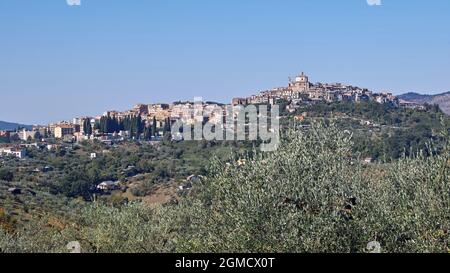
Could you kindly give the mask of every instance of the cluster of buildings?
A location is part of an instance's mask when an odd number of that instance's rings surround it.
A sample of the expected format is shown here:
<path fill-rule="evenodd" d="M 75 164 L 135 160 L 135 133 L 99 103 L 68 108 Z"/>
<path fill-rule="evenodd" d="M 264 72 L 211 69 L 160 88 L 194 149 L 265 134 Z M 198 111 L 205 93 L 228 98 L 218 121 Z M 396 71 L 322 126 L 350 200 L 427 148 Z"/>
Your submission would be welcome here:
<path fill-rule="evenodd" d="M 45 131 L 44 127 L 38 126 L 37 126 L 31 130 L 24 128 L 17 130 L 13 131 L 9 131 L 5 130 L 0 131 L 0 137 L 15 141 L 22 140 L 24 141 L 36 139 L 40 138 L 41 136 L 45 136 Z"/>
<path fill-rule="evenodd" d="M 373 101 L 383 104 L 388 103 L 398 106 L 399 104 L 398 98 L 391 93 L 387 92 L 379 93 L 374 93 L 367 89 L 340 83 L 316 83 L 314 84 L 309 81 L 309 77 L 303 73 L 293 79 L 289 79 L 288 86 L 275 88 L 271 90 L 264 91 L 246 98 L 233 98 L 232 105 L 260 104 L 274 104 L 279 100 L 285 100 L 291 102 L 317 102 L 322 101 L 329 102 L 346 101 L 350 102 Z"/>
<path fill-rule="evenodd" d="M 169 104 L 137 104 L 132 109 L 125 111 L 108 111 L 99 116 L 93 117 L 77 117 L 70 122 L 64 121 L 43 126 L 35 126 L 31 129 L 22 129 L 14 131 L 0 131 L 0 138 L 7 138 L 11 140 L 34 141 L 41 141 L 49 137 L 68 142 L 88 140 L 97 140 L 103 142 L 120 142 L 131 138 L 129 131 L 121 131 L 107 134 L 101 133 L 97 126 L 103 117 L 113 118 L 120 121 L 132 117 L 139 117 L 146 127 L 157 129 L 152 138 L 157 140 L 161 138 L 167 123 L 171 125 L 179 120 L 186 124 L 194 124 L 198 122 L 209 122 L 215 124 L 226 124 L 226 107 L 231 106 L 237 108 L 242 105 L 257 104 L 277 104 L 282 100 L 290 102 L 287 108 L 295 111 L 295 107 L 304 103 L 343 101 L 355 102 L 372 101 L 382 104 L 388 103 L 399 106 L 399 99 L 391 93 L 374 93 L 370 90 L 340 83 L 327 84 L 323 83 L 311 83 L 307 75 L 303 73 L 293 79 L 289 79 L 288 86 L 260 92 L 249 97 L 233 99 L 231 105 L 208 102 L 195 103 L 191 102 L 176 102 Z M 25 156 L 22 148 L 12 148 L 0 149 L 0 154 L 7 154 L 19 157 Z M 86 124 L 90 124 L 89 132 L 85 131 Z"/>
<path fill-rule="evenodd" d="M 112 111 L 108 111 L 103 114 L 103 116 L 107 116 L 122 120 L 131 116 L 140 116 L 141 120 L 145 122 L 147 126 L 152 126 L 155 121 L 157 128 L 162 128 L 166 122 L 170 120 L 171 124 L 178 120 L 182 120 L 188 123 L 199 121 L 219 119 L 214 115 L 216 108 L 224 109 L 225 105 L 216 103 L 206 103 L 196 104 L 193 102 L 175 102 L 170 104 L 139 104 L 135 106 L 130 110 L 124 112 Z M 194 112 L 199 111 L 203 113 L 202 118 Z M 97 117 L 98 120 L 100 117 Z"/>
<path fill-rule="evenodd" d="M 138 104 L 131 109 L 123 112 L 115 111 L 106 111 L 102 115 L 94 117 L 80 117 L 74 118 L 71 122 L 67 121 L 63 121 L 45 126 L 35 126 L 31 129 L 22 129 L 14 131 L 0 131 L 0 137 L 5 137 L 12 141 L 40 141 L 46 138 L 54 138 L 66 142 L 70 142 L 88 140 L 97 140 L 103 142 L 118 142 L 130 139 L 130 132 L 126 131 L 120 131 L 108 134 L 102 133 L 97 127 L 102 117 L 109 117 L 120 121 L 130 117 L 140 117 L 145 126 L 158 129 L 153 138 L 155 140 L 161 140 L 163 133 L 162 131 L 168 122 L 172 124 L 180 120 L 189 124 L 194 124 L 195 122 L 216 121 L 217 123 L 223 119 L 223 115 L 217 115 L 217 109 L 224 109 L 222 105 L 214 103 L 204 103 L 195 105 L 193 102 L 177 102 L 170 104 Z M 91 132 L 85 132 L 85 126 L 86 122 L 90 124 Z M 203 113 L 200 115 L 196 115 L 194 108 Z M 201 109 L 198 108 L 200 104 Z"/>

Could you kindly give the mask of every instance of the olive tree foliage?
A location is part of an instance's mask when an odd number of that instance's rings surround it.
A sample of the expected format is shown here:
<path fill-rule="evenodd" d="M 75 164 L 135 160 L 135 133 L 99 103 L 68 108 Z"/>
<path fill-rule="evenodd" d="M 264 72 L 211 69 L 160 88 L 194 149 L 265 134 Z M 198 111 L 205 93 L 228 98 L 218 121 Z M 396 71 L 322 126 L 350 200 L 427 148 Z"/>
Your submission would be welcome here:
<path fill-rule="evenodd" d="M 65 237 L 57 228 L 48 228 L 48 223 L 45 218 L 37 220 L 28 223 L 16 233 L 12 234 L 0 229 L 0 253 L 31 253 L 64 252 Z"/>
<path fill-rule="evenodd" d="M 144 253 L 173 252 L 175 248 L 174 242 L 177 237 L 178 230 L 180 225 L 173 225 L 176 221 L 177 214 L 173 212 L 171 207 L 151 206 L 135 203 L 121 208 L 103 207 L 92 207 L 84 216 L 84 222 L 80 224 L 86 228 L 83 231 L 84 238 L 80 242 L 87 242 L 91 245 L 87 248 L 93 252 L 116 253 L 124 253 L 137 252 Z"/>
<path fill-rule="evenodd" d="M 277 151 L 267 154 L 261 153 L 254 156 L 241 159 L 233 164 L 227 164 L 217 161 L 212 164 L 210 176 L 199 189 L 197 196 L 192 200 L 193 208 L 191 230 L 192 237 L 182 243 L 181 250 L 200 252 L 206 251 L 221 252 L 300 252 L 355 251 L 364 248 L 371 236 L 362 224 L 349 219 L 357 217 L 358 207 L 345 211 L 346 206 L 351 205 L 353 201 L 370 195 L 357 167 L 351 165 L 350 157 L 351 143 L 351 136 L 333 127 L 325 129 L 320 125 L 307 132 L 292 130 L 287 133 Z"/>
<path fill-rule="evenodd" d="M 97 204 L 93 204 L 82 211 L 76 221 L 69 224 L 62 224 L 58 226 L 51 226 L 48 218 L 43 218 L 39 221 L 26 226 L 17 233 L 13 235 L 0 231 L 0 252 L 59 252 L 66 253 L 71 251 L 66 247 L 71 241 L 81 245 L 81 252 L 92 253 L 142 253 L 173 252 L 175 248 L 174 244 L 180 224 L 174 226 L 176 219 L 171 207 L 164 208 L 158 205 L 152 206 L 135 203 L 118 208 Z"/>
<path fill-rule="evenodd" d="M 68 252 L 66 244 L 75 240 L 80 243 L 82 252 L 346 252 L 366 252 L 369 242 L 380 244 L 382 252 L 448 252 L 450 248 L 450 185 L 449 172 L 450 164 L 448 143 L 441 155 L 426 157 L 421 154 L 399 160 L 394 163 L 363 165 L 351 151 L 352 147 L 351 135 L 338 129 L 332 125 L 316 124 L 309 131 L 293 128 L 283 136 L 279 149 L 270 153 L 253 152 L 247 156 L 228 161 L 212 160 L 208 176 L 193 188 L 190 194 L 175 205 L 151 206 L 139 203 L 132 203 L 117 208 L 94 204 L 84 209 L 76 219 L 67 219 L 58 224 L 45 218 L 30 223 L 13 234 L 0 231 L 0 252 Z"/>
<path fill-rule="evenodd" d="M 229 165 L 224 162 L 214 161 L 209 178 L 198 188 L 198 192 L 191 200 L 189 236 L 179 244 L 179 251 L 206 252 L 365 252 L 369 242 L 378 241 L 385 252 L 446 252 L 450 249 L 449 242 L 450 219 L 449 196 L 450 192 L 448 147 L 443 155 L 426 158 L 419 154 L 413 158 L 405 158 L 392 165 L 380 166 L 362 166 L 350 158 L 351 136 L 331 126 L 316 125 L 309 131 L 290 130 L 287 134 L 277 152 L 249 157 Z"/>

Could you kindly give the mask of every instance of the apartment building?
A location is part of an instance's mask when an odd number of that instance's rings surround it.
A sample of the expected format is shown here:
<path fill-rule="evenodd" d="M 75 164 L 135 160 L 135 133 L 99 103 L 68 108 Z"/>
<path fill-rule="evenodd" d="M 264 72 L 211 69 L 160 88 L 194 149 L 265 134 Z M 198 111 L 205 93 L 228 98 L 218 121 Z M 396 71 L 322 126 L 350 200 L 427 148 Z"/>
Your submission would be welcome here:
<path fill-rule="evenodd" d="M 75 131 L 74 128 L 74 126 L 70 124 L 59 124 L 54 127 L 54 134 L 55 138 L 63 139 L 66 136 L 73 135 Z"/>

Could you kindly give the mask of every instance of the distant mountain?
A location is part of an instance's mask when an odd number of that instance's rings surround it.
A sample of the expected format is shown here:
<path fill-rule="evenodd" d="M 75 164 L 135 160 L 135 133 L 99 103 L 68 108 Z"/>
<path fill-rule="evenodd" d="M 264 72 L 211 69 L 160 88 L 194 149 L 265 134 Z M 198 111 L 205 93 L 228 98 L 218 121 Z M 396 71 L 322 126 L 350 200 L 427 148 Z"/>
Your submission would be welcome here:
<path fill-rule="evenodd" d="M 8 122 L 0 121 L 0 130 L 15 130 L 20 127 L 23 128 L 31 129 L 33 127 L 30 125 L 25 125 L 16 123 L 12 123 Z"/>
<path fill-rule="evenodd" d="M 399 96 L 398 95 L 399 99 L 409 102 L 420 104 L 435 104 L 439 105 L 442 111 L 448 115 L 450 115 L 450 92 L 434 95 L 424 95 L 416 93 L 410 92 L 412 93 L 407 93 Z"/>

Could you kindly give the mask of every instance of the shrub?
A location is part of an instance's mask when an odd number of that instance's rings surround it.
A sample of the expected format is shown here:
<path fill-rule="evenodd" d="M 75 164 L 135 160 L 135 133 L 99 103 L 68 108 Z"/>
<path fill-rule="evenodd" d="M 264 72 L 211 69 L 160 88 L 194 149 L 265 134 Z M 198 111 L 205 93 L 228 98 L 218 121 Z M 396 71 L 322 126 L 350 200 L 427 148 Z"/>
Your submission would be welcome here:
<path fill-rule="evenodd" d="M 4 168 L 0 168 L 0 180 L 8 181 L 9 182 L 13 180 L 14 179 L 14 175 L 12 171 L 8 169 Z"/>
<path fill-rule="evenodd" d="M 177 220 L 172 217 L 177 214 L 173 213 L 171 208 L 164 208 L 160 206 L 152 207 L 136 203 L 117 208 L 96 204 L 86 207 L 74 223 L 59 223 L 50 227 L 54 220 L 50 217 L 45 217 L 27 225 L 15 235 L 9 234 L 0 229 L 0 252 L 70 252 L 66 247 L 69 242 L 76 241 L 80 243 L 82 252 L 109 253 L 140 252 L 173 252 L 175 248 L 175 241 L 178 231 L 177 226 L 170 225 Z"/>

